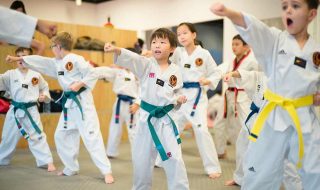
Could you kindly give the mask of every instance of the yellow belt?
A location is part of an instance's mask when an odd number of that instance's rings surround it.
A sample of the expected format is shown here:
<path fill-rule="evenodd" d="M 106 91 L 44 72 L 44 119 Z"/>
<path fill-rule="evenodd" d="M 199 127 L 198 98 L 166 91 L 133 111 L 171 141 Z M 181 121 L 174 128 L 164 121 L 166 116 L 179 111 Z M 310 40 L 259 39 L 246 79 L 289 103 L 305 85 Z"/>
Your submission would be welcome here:
<path fill-rule="evenodd" d="M 271 92 L 268 88 L 264 94 L 264 96 L 268 101 L 268 102 L 264 108 L 262 110 L 256 120 L 254 124 L 250 134 L 249 139 L 255 142 L 259 135 L 270 112 L 275 109 L 276 106 L 280 106 L 289 113 L 290 116 L 294 123 L 297 132 L 299 145 L 299 154 L 298 152 L 299 159 L 297 165 L 298 169 L 302 167 L 302 160 L 304 155 L 304 151 L 303 136 L 299 119 L 298 115 L 296 111 L 296 108 L 307 106 L 309 106 L 313 104 L 313 95 L 310 95 L 294 99 L 285 98 L 272 92 Z"/>

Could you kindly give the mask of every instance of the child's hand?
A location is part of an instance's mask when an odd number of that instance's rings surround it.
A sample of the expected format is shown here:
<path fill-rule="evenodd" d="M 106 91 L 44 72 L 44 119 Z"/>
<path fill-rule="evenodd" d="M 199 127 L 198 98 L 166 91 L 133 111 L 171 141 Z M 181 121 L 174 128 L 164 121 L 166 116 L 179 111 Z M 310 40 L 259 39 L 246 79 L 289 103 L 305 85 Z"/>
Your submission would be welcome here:
<path fill-rule="evenodd" d="M 120 48 L 116 47 L 110 43 L 106 42 L 108 43 L 105 43 L 104 47 L 104 51 L 108 53 L 113 53 L 113 52 L 117 54 L 118 55 L 120 55 L 121 51 Z"/>
<path fill-rule="evenodd" d="M 228 83 L 231 79 L 232 77 L 232 72 L 230 72 L 226 74 L 223 76 L 223 81 Z"/>
<path fill-rule="evenodd" d="M 313 96 L 313 104 L 316 106 L 320 106 L 320 92 L 316 92 Z"/>
<path fill-rule="evenodd" d="M 43 94 L 40 94 L 40 95 L 38 99 L 39 102 L 44 102 L 46 98 L 47 97 Z"/>
<path fill-rule="evenodd" d="M 211 83 L 212 82 L 205 78 L 201 78 L 200 77 L 199 82 L 201 86 L 210 85 Z"/>
<path fill-rule="evenodd" d="M 138 109 L 139 109 L 140 105 L 135 103 L 132 104 L 132 106 L 131 104 L 129 109 L 131 110 L 129 110 L 131 114 L 135 114 Z"/>
<path fill-rule="evenodd" d="M 6 58 L 6 62 L 9 63 L 20 61 L 24 60 L 21 58 L 23 57 L 17 57 L 8 55 Z"/>
<path fill-rule="evenodd" d="M 69 87 L 70 90 L 76 92 L 80 90 L 80 88 L 84 86 L 85 84 L 82 82 L 78 82 L 80 81 L 76 82 L 73 82 Z"/>
<path fill-rule="evenodd" d="M 105 43 L 104 47 L 104 51 L 107 52 L 114 52 L 115 50 L 115 46 L 114 46 L 110 43 L 106 42 L 108 43 Z"/>
<path fill-rule="evenodd" d="M 57 27 L 56 25 L 42 20 L 38 20 L 36 29 L 40 32 L 46 35 L 49 39 L 56 35 L 57 31 Z"/>
<path fill-rule="evenodd" d="M 186 103 L 187 99 L 186 96 L 183 95 L 181 96 L 177 99 L 177 103 L 180 104 Z"/>
<path fill-rule="evenodd" d="M 225 8 L 224 4 L 220 3 L 215 3 L 210 7 L 210 11 L 215 14 L 219 16 L 226 16 L 226 6 Z"/>

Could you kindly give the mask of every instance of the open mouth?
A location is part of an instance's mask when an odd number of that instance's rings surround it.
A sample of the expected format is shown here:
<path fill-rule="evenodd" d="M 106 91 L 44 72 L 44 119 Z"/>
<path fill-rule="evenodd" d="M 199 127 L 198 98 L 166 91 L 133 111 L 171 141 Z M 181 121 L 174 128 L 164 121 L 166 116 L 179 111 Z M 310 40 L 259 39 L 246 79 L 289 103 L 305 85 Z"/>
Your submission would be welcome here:
<path fill-rule="evenodd" d="M 293 23 L 292 19 L 288 18 L 287 19 L 287 26 L 291 26 Z"/>
<path fill-rule="evenodd" d="M 159 50 L 155 50 L 155 54 L 161 54 L 161 51 Z"/>

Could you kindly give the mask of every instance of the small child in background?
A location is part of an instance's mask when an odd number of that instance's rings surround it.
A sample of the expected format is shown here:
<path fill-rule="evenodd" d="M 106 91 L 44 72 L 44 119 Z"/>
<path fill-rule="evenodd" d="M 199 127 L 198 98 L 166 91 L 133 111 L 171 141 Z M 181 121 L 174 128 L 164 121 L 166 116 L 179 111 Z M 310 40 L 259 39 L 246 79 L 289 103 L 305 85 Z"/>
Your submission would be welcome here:
<path fill-rule="evenodd" d="M 30 150 L 36 159 L 37 167 L 47 167 L 48 172 L 56 171 L 56 169 L 53 163 L 52 155 L 46 139 L 46 134 L 44 133 L 37 105 L 37 102 L 50 102 L 51 98 L 49 92 L 49 88 L 47 83 L 40 74 L 25 67 L 24 66 L 21 61 L 17 61 L 17 69 L 10 70 L 0 75 L 0 91 L 7 91 L 11 95 L 12 103 L 8 112 L 7 112 L 3 128 L 1 144 L 0 145 L 0 165 L 9 165 L 18 142 L 22 136 L 27 140 Z M 15 52 L 17 57 L 32 55 L 32 49 L 20 47 Z"/>
<path fill-rule="evenodd" d="M 110 158 L 118 157 L 119 153 L 118 148 L 121 140 L 122 132 L 122 126 L 124 122 L 127 128 L 129 139 L 130 145 L 132 146 L 135 135 L 136 127 L 136 121 L 139 116 L 138 113 L 140 102 L 139 96 L 140 92 L 139 83 L 137 79 L 133 73 L 129 70 L 116 65 L 111 67 L 96 67 L 95 70 L 97 73 L 99 79 L 103 79 L 109 81 L 113 83 L 113 91 L 117 96 L 116 101 L 113 106 L 113 113 L 110 121 L 108 141 L 106 151 L 107 156 Z"/>
<path fill-rule="evenodd" d="M 215 146 L 211 135 L 208 130 L 207 121 L 207 114 L 208 100 L 206 92 L 208 88 L 215 89 L 221 79 L 220 75 L 216 75 L 215 70 L 217 66 L 209 51 L 202 48 L 196 39 L 197 31 L 192 23 L 181 23 L 177 28 L 177 34 L 179 42 L 183 47 L 177 47 L 172 57 L 173 62 L 178 65 L 182 73 L 183 86 L 182 93 L 186 95 L 188 99 L 186 103 L 182 105 L 177 114 L 177 122 L 182 132 L 186 122 L 191 122 L 196 141 L 206 174 L 212 179 L 220 177 L 222 172 Z"/>

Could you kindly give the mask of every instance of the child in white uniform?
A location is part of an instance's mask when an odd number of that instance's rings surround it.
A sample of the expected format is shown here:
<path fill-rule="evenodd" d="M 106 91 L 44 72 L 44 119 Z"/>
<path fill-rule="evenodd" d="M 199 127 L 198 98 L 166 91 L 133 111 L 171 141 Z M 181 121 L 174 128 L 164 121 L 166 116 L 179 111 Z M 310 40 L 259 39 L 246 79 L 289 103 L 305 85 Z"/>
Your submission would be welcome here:
<path fill-rule="evenodd" d="M 320 122 L 316 115 L 313 103 L 313 94 L 319 91 L 320 85 L 320 46 L 311 38 L 307 32 L 307 27 L 316 15 L 319 2 L 318 0 L 282 0 L 281 2 L 283 11 L 282 18 L 287 31 L 280 31 L 274 28 L 269 28 L 260 21 L 253 17 L 230 9 L 219 3 L 212 6 L 211 9 L 215 14 L 222 16 L 227 16 L 236 26 L 241 35 L 253 49 L 259 64 L 261 64 L 268 79 L 267 86 L 264 96 L 266 103 L 262 106 L 257 119 L 251 131 L 250 138 L 255 142 L 249 144 L 244 167 L 245 176 L 242 185 L 242 189 L 250 190 L 257 189 L 279 189 L 282 180 L 284 160 L 287 158 L 292 162 L 297 163 L 302 182 L 303 188 L 307 190 L 318 189 L 320 184 L 320 154 L 319 150 L 320 136 Z"/>
<path fill-rule="evenodd" d="M 37 167 L 47 166 L 48 172 L 55 171 L 55 166 L 54 166 L 51 152 L 46 140 L 46 135 L 43 131 L 43 128 L 37 106 L 37 101 L 42 102 L 50 102 L 50 97 L 48 85 L 47 83 L 39 73 L 28 69 L 19 61 L 17 63 L 18 68 L 16 69 L 10 70 L 0 75 L 0 90 L 4 90 L 9 92 L 12 98 L 12 103 L 8 112 L 7 112 L 3 128 L 1 144 L 0 145 L 0 165 L 7 165 L 9 164 L 18 143 L 22 135 L 28 142 L 30 150 L 36 159 Z M 16 51 L 16 56 L 20 57 L 32 54 L 32 49 L 19 47 Z"/>
<path fill-rule="evenodd" d="M 136 127 L 136 120 L 138 116 L 138 111 L 140 103 L 139 94 L 139 83 L 137 79 L 134 74 L 127 69 L 117 66 L 112 67 L 99 67 L 95 68 L 99 79 L 103 79 L 109 81 L 113 83 L 113 92 L 118 95 L 116 101 L 113 106 L 113 113 L 110 122 L 108 141 L 106 151 L 107 157 L 117 157 L 119 154 L 118 147 L 120 143 L 121 139 L 122 131 L 122 126 L 125 121 L 127 127 L 130 145 L 132 145 L 134 139 Z"/>
<path fill-rule="evenodd" d="M 241 186 L 244 174 L 243 169 L 243 163 L 245 159 L 245 155 L 248 147 L 249 141 L 248 136 L 249 138 L 251 128 L 253 125 L 259 111 L 265 100 L 263 95 L 267 85 L 267 79 L 263 72 L 252 71 L 248 71 L 240 69 L 236 71 L 230 72 L 225 76 L 224 80 L 229 81 L 233 76 L 235 81 L 236 86 L 243 86 L 248 96 L 252 101 L 250 108 L 251 110 L 247 118 L 243 124 L 237 139 L 236 148 L 236 168 L 233 175 L 233 179 L 225 182 L 227 186 L 235 185 L 239 185 Z M 286 159 L 284 166 L 284 174 L 283 183 L 286 189 L 291 190 L 302 190 L 302 185 L 301 180 L 294 165 Z"/>
<path fill-rule="evenodd" d="M 105 44 L 105 52 L 115 52 L 116 58 L 116 64 L 129 69 L 138 77 L 141 87 L 141 105 L 140 116 L 137 125 L 137 130 L 132 151 L 133 157 L 133 190 L 150 190 L 152 185 L 152 174 L 156 158 L 159 153 L 163 161 L 163 166 L 167 176 L 168 185 L 168 189 L 173 190 L 178 190 L 189 189 L 187 175 L 181 152 L 179 132 L 173 120 L 175 111 L 182 103 L 186 102 L 185 96 L 180 96 L 179 91 L 182 87 L 182 79 L 181 74 L 177 65 L 173 63 L 170 64 L 169 57 L 177 46 L 176 35 L 168 29 L 161 28 L 155 31 L 151 37 L 151 50 L 154 57 L 148 58 L 136 54 L 127 50 L 118 48 L 113 46 L 109 43 Z"/>
<path fill-rule="evenodd" d="M 61 98 L 63 113 L 61 114 L 55 134 L 55 141 L 58 153 L 65 167 L 63 171 L 58 174 L 70 176 L 75 175 L 79 172 L 79 164 L 77 158 L 79 153 L 80 141 L 80 136 L 93 161 L 104 176 L 104 180 L 108 184 L 114 181 L 111 171 L 111 165 L 106 155 L 98 118 L 94 104 L 91 90 L 94 86 L 97 80 L 94 74 L 93 67 L 88 64 L 81 56 L 71 53 L 72 45 L 72 38 L 70 34 L 66 32 L 62 32 L 53 38 L 51 47 L 56 58 L 48 58 L 40 56 L 26 56 L 22 58 L 18 58 L 10 56 L 6 57 L 8 61 L 22 60 L 25 66 L 32 69 L 43 73 L 51 77 L 56 78 L 64 91 L 63 95 Z"/>
<path fill-rule="evenodd" d="M 214 70 L 217 66 L 210 53 L 197 44 L 196 46 L 196 30 L 191 23 L 181 23 L 177 29 L 177 34 L 179 42 L 184 47 L 178 47 L 175 51 L 172 58 L 173 62 L 179 66 L 182 72 L 183 84 L 183 89 L 182 93 L 187 96 L 187 102 L 181 106 L 177 114 L 177 122 L 182 131 L 187 121 L 191 122 L 194 132 L 197 145 L 205 168 L 205 172 L 209 175 L 210 178 L 218 178 L 221 174 L 221 168 L 214 143 L 211 135 L 208 130 L 207 121 L 207 114 L 208 100 L 206 92 L 207 88 L 215 89 L 221 79 L 219 75 L 214 75 Z"/>
<path fill-rule="evenodd" d="M 224 150 L 222 155 L 226 155 L 226 146 L 227 138 L 233 145 L 237 138 L 243 122 L 246 118 L 250 111 L 250 106 L 251 102 L 242 86 L 236 86 L 234 80 L 232 79 L 227 83 L 223 83 L 227 85 L 224 97 L 224 127 L 215 128 L 215 134 L 221 134 L 226 133 L 227 135 L 218 136 L 215 138 L 218 149 Z M 258 70 L 258 65 L 256 60 L 250 48 L 246 42 L 242 39 L 240 35 L 233 36 L 232 45 L 232 49 L 235 56 L 234 60 L 231 62 L 225 62 L 218 66 L 218 68 L 221 72 L 223 76 L 224 75 L 229 72 L 238 70 L 239 69 L 251 71 L 254 70 Z M 219 157 L 221 154 L 219 151 Z"/>

